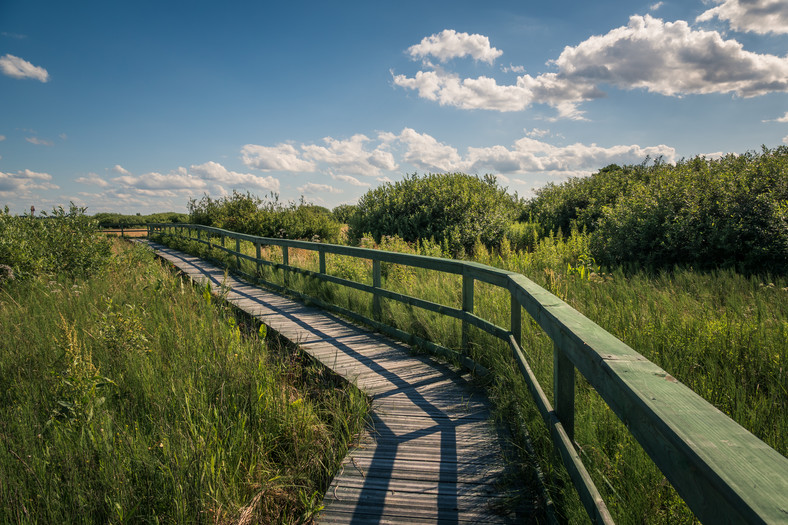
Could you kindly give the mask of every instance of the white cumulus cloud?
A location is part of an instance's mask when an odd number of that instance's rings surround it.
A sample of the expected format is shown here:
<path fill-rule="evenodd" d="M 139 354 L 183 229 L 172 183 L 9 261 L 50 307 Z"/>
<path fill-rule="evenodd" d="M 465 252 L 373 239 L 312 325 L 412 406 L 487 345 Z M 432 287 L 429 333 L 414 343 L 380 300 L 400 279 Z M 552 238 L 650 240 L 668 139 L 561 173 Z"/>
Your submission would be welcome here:
<path fill-rule="evenodd" d="M 20 79 L 29 78 L 38 80 L 44 83 L 48 82 L 49 76 L 47 70 L 41 67 L 35 66 L 29 62 L 23 59 L 10 54 L 0 57 L 0 70 L 7 76 Z"/>
<path fill-rule="evenodd" d="M 412 77 L 392 73 L 394 85 L 417 92 L 421 98 L 464 109 L 481 109 L 501 111 L 521 111 L 536 103 L 554 107 L 561 118 L 582 119 L 582 112 L 577 108 L 580 103 L 605 96 L 601 86 L 610 85 L 626 90 L 641 89 L 667 96 L 679 96 L 693 94 L 732 93 L 742 97 L 752 97 L 774 92 L 788 92 L 788 58 L 746 51 L 737 40 L 723 38 L 719 32 L 693 29 L 684 21 L 668 22 L 647 15 L 630 17 L 628 25 L 616 28 L 603 35 L 593 36 L 573 47 L 568 45 L 557 58 L 548 63 L 558 70 L 533 76 L 526 74 L 519 76 L 514 84 L 500 84 L 491 77 L 465 78 L 438 68 L 418 72 Z"/>
<path fill-rule="evenodd" d="M 29 197 L 31 192 L 35 190 L 43 190 L 58 189 L 59 187 L 51 182 L 52 177 L 49 173 L 37 172 L 28 169 L 24 169 L 13 173 L 0 172 L 0 197 L 7 198 Z"/>
<path fill-rule="evenodd" d="M 788 3 L 783 0 L 717 0 L 717 6 L 704 12 L 695 19 L 700 22 L 710 20 L 715 17 L 723 21 L 727 21 L 733 30 L 743 32 L 752 32 L 760 34 L 774 33 L 779 34 L 788 34 Z"/>
<path fill-rule="evenodd" d="M 454 30 L 447 29 L 439 33 L 423 38 L 419 44 L 411 46 L 408 51 L 413 58 L 424 58 L 430 56 L 437 58 L 441 63 L 453 58 L 469 56 L 478 61 L 482 61 L 492 64 L 503 52 L 491 46 L 488 37 L 478 34 L 459 33 Z"/>
<path fill-rule="evenodd" d="M 370 186 L 370 184 L 361 181 L 354 177 L 347 175 L 335 175 L 331 175 L 334 180 L 338 180 L 355 186 L 366 187 Z"/>
<path fill-rule="evenodd" d="M 105 187 L 109 186 L 109 182 L 101 178 L 98 174 L 94 173 L 90 173 L 85 177 L 80 177 L 76 179 L 75 178 L 75 182 L 83 184 L 93 185 L 101 187 Z"/>
<path fill-rule="evenodd" d="M 200 179 L 206 181 L 220 183 L 236 187 L 251 187 L 263 189 L 275 192 L 279 191 L 280 185 L 279 180 L 271 176 L 263 177 L 247 173 L 240 173 L 228 170 L 220 164 L 212 161 L 199 165 L 194 165 L 190 166 L 190 173 Z"/>
<path fill-rule="evenodd" d="M 301 159 L 299 150 L 289 144 L 280 144 L 276 146 L 270 147 L 251 144 L 247 144 L 241 150 L 242 156 L 242 160 L 247 166 L 265 171 L 313 172 L 316 168 L 315 163 Z"/>
<path fill-rule="evenodd" d="M 363 134 L 357 134 L 346 140 L 339 140 L 329 137 L 322 139 L 327 146 L 311 145 L 305 145 L 301 147 L 303 151 L 303 157 L 316 163 L 323 164 L 348 173 L 372 176 L 378 175 L 383 170 L 395 170 L 397 166 L 391 153 L 380 146 L 372 150 L 365 149 L 365 144 L 371 140 Z"/>
<path fill-rule="evenodd" d="M 306 184 L 297 188 L 300 193 L 305 194 L 315 194 L 334 193 L 332 194 L 342 193 L 342 191 L 329 185 L 310 182 Z"/>
<path fill-rule="evenodd" d="M 31 144 L 47 146 L 54 146 L 53 142 L 35 137 L 26 137 L 25 140 Z"/>

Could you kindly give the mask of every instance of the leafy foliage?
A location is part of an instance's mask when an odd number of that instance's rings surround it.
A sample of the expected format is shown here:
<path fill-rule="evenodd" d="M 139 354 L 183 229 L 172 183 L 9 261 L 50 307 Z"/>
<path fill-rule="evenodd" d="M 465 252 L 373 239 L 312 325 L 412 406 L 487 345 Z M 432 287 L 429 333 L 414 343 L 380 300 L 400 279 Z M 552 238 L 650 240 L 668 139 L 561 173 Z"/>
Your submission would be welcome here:
<path fill-rule="evenodd" d="M 672 165 L 657 162 L 650 166 L 609 166 L 591 177 L 571 180 L 559 186 L 552 185 L 540 190 L 527 209 L 546 231 L 567 231 L 573 226 L 590 233 L 592 253 L 600 263 L 609 265 L 634 264 L 652 268 L 662 268 L 683 265 L 704 269 L 723 267 L 735 268 L 746 273 L 786 273 L 788 257 L 788 147 L 782 146 L 772 150 L 764 148 L 761 153 L 731 154 L 716 160 L 698 157 Z"/>
<path fill-rule="evenodd" d="M 170 212 L 156 213 L 148 215 L 128 215 L 117 213 L 110 213 L 102 212 L 94 215 L 92 219 L 97 220 L 101 228 L 116 227 L 143 226 L 150 223 L 184 223 L 188 222 L 188 215 L 182 213 Z"/>
<path fill-rule="evenodd" d="M 345 224 L 349 224 L 352 217 L 356 212 L 357 208 L 355 205 L 347 204 L 341 204 L 336 207 L 331 211 L 333 219 L 340 223 Z"/>
<path fill-rule="evenodd" d="M 338 239 L 341 226 L 332 216 L 332 212 L 323 207 L 306 203 L 303 199 L 297 203 L 291 202 L 287 204 L 280 203 L 277 194 L 272 193 L 264 199 L 252 195 L 233 191 L 233 194 L 217 199 L 204 195 L 200 200 L 190 199 L 188 206 L 190 223 L 206 225 L 246 234 L 278 238 L 317 240 L 334 242 Z"/>
<path fill-rule="evenodd" d="M 14 216 L 10 214 L 7 207 L 0 214 L 0 264 L 12 268 L 13 274 L 20 278 L 25 278 L 37 275 L 62 273 L 70 277 L 85 276 L 92 274 L 106 266 L 111 255 L 109 240 L 98 231 L 98 222 L 85 214 L 85 208 L 79 208 L 72 203 L 67 212 L 61 207 L 54 209 L 51 215 L 44 212 L 41 217 L 23 216 Z"/>
<path fill-rule="evenodd" d="M 494 176 L 486 175 L 482 178 L 459 173 L 447 174 L 431 174 L 421 177 L 414 174 L 394 183 L 388 183 L 366 193 L 359 201 L 356 212 L 350 219 L 351 236 L 359 238 L 366 233 L 371 234 L 378 243 L 383 236 L 398 236 L 408 242 L 414 242 L 421 239 L 432 239 L 445 242 L 453 255 L 472 250 L 477 239 L 487 246 L 498 245 L 503 238 L 507 227 L 518 214 L 518 199 L 499 186 Z"/>

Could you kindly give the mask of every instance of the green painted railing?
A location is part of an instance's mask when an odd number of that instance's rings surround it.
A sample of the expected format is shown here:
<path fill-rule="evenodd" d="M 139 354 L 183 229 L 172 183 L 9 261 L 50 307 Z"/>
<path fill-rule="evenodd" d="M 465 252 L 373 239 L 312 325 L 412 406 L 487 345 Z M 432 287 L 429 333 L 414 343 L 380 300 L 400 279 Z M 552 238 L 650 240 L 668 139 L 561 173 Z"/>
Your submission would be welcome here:
<path fill-rule="evenodd" d="M 579 457 L 574 442 L 574 410 L 575 368 L 579 371 L 619 417 L 699 519 L 706 523 L 788 523 L 788 460 L 653 363 L 546 290 L 519 274 L 471 262 L 345 246 L 251 236 L 205 226 L 177 224 L 150 224 L 148 234 L 166 233 L 189 237 L 256 264 L 258 279 L 262 265 L 311 276 L 372 294 L 374 320 L 309 297 L 318 305 L 356 318 L 398 338 L 442 352 L 451 351 L 380 322 L 380 298 L 386 298 L 462 320 L 463 344 L 467 344 L 468 327 L 474 326 L 507 342 L 592 521 L 612 524 L 610 514 Z M 463 276 L 461 310 L 387 290 L 381 287 L 381 261 Z M 521 316 L 523 308 L 554 342 L 554 397 L 552 405 L 536 379 L 521 348 Z M 474 283 L 478 281 L 506 289 L 511 297 L 511 316 L 509 330 L 474 315 Z M 326 273 L 326 253 L 372 260 L 372 285 L 346 280 Z M 289 265 L 289 248 L 317 251 L 320 260 L 318 273 Z M 261 246 L 279 246 L 282 250 L 282 264 L 260 259 Z M 256 258 L 240 252 L 240 241 L 251 242 L 256 248 Z M 459 357 L 469 368 L 478 366 L 463 355 Z M 226 247 L 225 239 L 235 239 L 234 249 Z M 221 244 L 213 244 L 212 237 L 221 238 Z"/>

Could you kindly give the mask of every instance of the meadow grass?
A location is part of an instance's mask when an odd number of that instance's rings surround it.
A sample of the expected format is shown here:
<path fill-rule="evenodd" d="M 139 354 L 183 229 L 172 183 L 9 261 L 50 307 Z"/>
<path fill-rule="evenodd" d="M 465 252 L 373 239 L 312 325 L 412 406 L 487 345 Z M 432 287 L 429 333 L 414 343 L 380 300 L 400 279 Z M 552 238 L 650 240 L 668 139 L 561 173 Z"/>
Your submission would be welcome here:
<path fill-rule="evenodd" d="M 176 275 L 147 250 L 118 242 L 109 270 L 88 279 L 46 277 L 0 284 L 0 523 L 220 523 L 239 522 L 292 523 L 307 520 L 320 508 L 321 497 L 353 438 L 363 426 L 368 403 L 365 397 L 293 348 L 264 337 L 266 331 Z"/>
<path fill-rule="evenodd" d="M 675 377 L 782 454 L 788 456 L 788 374 L 784 373 L 788 359 L 788 279 L 767 277 L 746 277 L 729 270 L 702 272 L 679 268 L 657 274 L 640 271 L 600 271 L 588 256 L 588 237 L 575 231 L 567 238 L 548 236 L 537 241 L 531 251 L 513 251 L 506 242 L 494 253 L 477 244 L 473 260 L 524 274 L 565 301 Z M 629 432 L 585 380 L 578 373 L 576 395 L 576 438 L 582 457 L 617 522 L 626 523 L 690 523 L 696 521 L 692 513 Z M 487 389 L 496 406 L 496 417 L 511 427 L 524 464 L 535 461 L 541 468 L 561 518 L 572 524 L 589 520 L 553 448 L 550 437 L 505 344 L 472 327 L 470 356 L 495 373 Z M 461 277 L 385 263 L 382 268 L 384 288 L 457 308 L 461 306 Z M 461 347 L 461 327 L 459 321 L 383 299 L 383 322 L 455 350 Z M 524 312 L 521 342 L 530 364 L 548 397 L 552 397 L 553 343 Z M 291 274 L 288 286 L 372 318 L 372 308 L 369 294 Z M 474 301 L 476 314 L 508 329 L 510 314 L 509 294 L 488 284 L 476 283 Z M 327 273 L 371 284 L 371 261 L 327 255 Z M 411 246 L 397 239 L 383 238 L 378 249 L 441 256 L 441 246 L 427 241 Z M 290 265 L 317 271 L 317 253 L 290 249 Z M 235 268 L 235 259 L 199 244 L 169 238 L 180 247 L 223 259 Z M 264 267 L 263 279 L 284 285 L 283 272 Z M 262 253 L 281 263 L 281 247 L 267 247 Z M 528 433 L 537 458 L 530 457 L 523 438 Z M 238 269 L 254 275 L 254 264 L 243 260 Z M 250 243 L 241 249 L 252 256 L 255 250 Z M 362 240 L 362 245 L 373 246 L 371 239 Z"/>

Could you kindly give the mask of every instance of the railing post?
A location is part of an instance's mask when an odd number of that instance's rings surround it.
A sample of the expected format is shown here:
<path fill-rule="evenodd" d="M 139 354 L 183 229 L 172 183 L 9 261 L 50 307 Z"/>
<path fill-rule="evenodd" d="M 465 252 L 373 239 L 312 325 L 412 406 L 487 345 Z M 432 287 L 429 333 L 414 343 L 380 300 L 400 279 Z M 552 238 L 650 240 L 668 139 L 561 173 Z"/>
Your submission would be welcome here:
<path fill-rule="evenodd" d="M 378 290 L 381 286 L 381 264 L 379 259 L 373 259 L 373 265 L 372 269 L 373 275 L 373 288 Z M 373 292 L 373 317 L 376 321 L 380 321 L 381 315 L 381 298 L 377 293 Z"/>
<path fill-rule="evenodd" d="M 202 239 L 201 232 L 201 230 L 199 229 L 196 230 L 197 235 L 197 239 L 200 240 Z"/>
<path fill-rule="evenodd" d="M 261 272 L 261 248 L 260 243 L 256 242 L 255 241 L 256 255 L 256 276 L 260 278 Z"/>
<path fill-rule="evenodd" d="M 235 248 L 236 256 L 236 262 L 238 270 L 240 270 L 240 264 L 241 266 L 240 259 L 240 255 L 239 257 L 240 251 L 240 239 L 236 238 Z"/>
<path fill-rule="evenodd" d="M 474 278 L 470 275 L 464 273 L 463 276 L 462 299 L 462 309 L 464 312 L 473 313 L 474 307 Z M 462 350 L 464 353 L 468 353 L 469 341 L 469 332 L 470 324 L 464 320 L 462 322 Z"/>
<path fill-rule="evenodd" d="M 513 336 L 518 345 L 522 345 L 522 308 L 519 302 L 516 298 L 514 294 L 511 294 L 511 301 L 510 330 Z"/>
<path fill-rule="evenodd" d="M 285 267 L 289 266 L 289 255 L 288 246 L 284 245 L 282 247 L 282 253 L 283 263 L 282 263 Z M 284 267 L 284 284 L 286 288 L 288 285 L 288 269 Z"/>
<path fill-rule="evenodd" d="M 318 251 L 319 257 L 319 273 L 324 274 L 326 274 L 326 264 L 325 253 L 322 249 Z"/>
<path fill-rule="evenodd" d="M 574 443 L 574 418 L 575 412 L 574 408 L 575 394 L 575 369 L 573 364 L 557 344 L 554 344 L 554 409 L 570 440 Z"/>
<path fill-rule="evenodd" d="M 224 235 L 225 234 L 220 234 L 221 242 L 221 246 L 224 248 L 226 245 L 226 239 Z"/>

